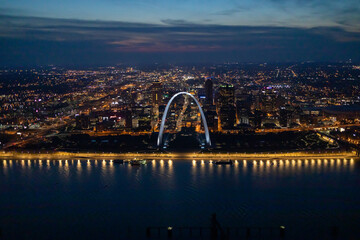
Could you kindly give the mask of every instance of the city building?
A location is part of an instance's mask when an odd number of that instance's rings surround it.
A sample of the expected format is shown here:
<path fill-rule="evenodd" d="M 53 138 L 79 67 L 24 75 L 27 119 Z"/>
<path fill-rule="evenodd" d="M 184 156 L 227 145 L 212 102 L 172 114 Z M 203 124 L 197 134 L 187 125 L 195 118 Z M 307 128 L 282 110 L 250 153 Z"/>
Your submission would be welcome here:
<path fill-rule="evenodd" d="M 151 101 L 153 106 L 157 105 L 161 105 L 162 103 L 162 86 L 161 82 L 154 82 L 151 87 L 152 97 L 152 101 Z"/>
<path fill-rule="evenodd" d="M 205 103 L 209 105 L 213 105 L 213 80 L 212 82 L 211 78 L 208 78 L 205 82 L 205 94 L 206 98 Z"/>
<path fill-rule="evenodd" d="M 221 84 L 218 90 L 217 109 L 219 117 L 221 129 L 223 130 L 232 129 L 234 126 L 236 122 L 236 118 L 235 99 L 235 89 L 233 85 L 229 84 Z"/>

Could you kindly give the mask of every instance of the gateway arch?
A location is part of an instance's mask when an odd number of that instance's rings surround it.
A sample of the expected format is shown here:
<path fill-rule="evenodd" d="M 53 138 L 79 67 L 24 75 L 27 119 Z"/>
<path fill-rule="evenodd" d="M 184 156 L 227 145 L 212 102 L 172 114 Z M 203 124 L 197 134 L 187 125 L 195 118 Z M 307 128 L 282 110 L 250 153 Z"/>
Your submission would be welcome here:
<path fill-rule="evenodd" d="M 162 143 L 163 139 L 163 135 L 165 124 L 166 119 L 168 112 L 169 109 L 172 102 L 177 96 L 182 95 L 186 95 L 191 97 L 196 103 L 199 109 L 204 127 L 205 131 L 206 144 L 207 142 L 208 146 L 211 146 L 211 141 L 206 119 L 203 111 L 200 105 L 200 104 L 195 97 L 191 94 L 187 92 L 178 92 L 171 98 L 167 104 L 163 115 L 159 133 L 158 137 L 157 142 L 158 147 L 160 147 Z"/>

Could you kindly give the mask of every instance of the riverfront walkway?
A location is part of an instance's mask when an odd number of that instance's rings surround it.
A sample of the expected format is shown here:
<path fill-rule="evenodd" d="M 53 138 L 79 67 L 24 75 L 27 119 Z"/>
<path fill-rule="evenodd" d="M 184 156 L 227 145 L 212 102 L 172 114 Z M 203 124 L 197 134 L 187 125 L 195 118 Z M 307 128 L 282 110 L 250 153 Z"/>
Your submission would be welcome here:
<path fill-rule="evenodd" d="M 86 160 L 91 159 L 103 159 L 107 160 L 116 159 L 168 159 L 176 160 L 178 159 L 185 160 L 218 160 L 225 159 L 240 160 L 268 159 L 270 160 L 294 158 L 299 159 L 309 159 L 314 158 L 318 159 L 335 158 L 358 158 L 357 152 L 332 152 L 289 152 L 267 153 L 201 153 L 197 152 L 187 153 L 161 153 L 157 152 L 149 153 L 138 153 L 134 152 L 124 153 L 88 153 L 80 152 L 76 153 L 68 152 L 55 152 L 51 153 L 37 152 L 0 152 L 0 158 L 3 159 L 52 159 L 56 160 L 63 159 L 82 159 Z"/>

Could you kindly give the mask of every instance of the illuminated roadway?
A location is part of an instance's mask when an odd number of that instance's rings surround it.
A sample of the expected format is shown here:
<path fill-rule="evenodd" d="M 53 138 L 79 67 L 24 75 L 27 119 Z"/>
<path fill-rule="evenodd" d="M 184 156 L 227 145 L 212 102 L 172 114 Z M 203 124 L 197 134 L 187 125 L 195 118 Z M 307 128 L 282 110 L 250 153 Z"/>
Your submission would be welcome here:
<path fill-rule="evenodd" d="M 344 124 L 340 125 L 324 126 L 318 127 L 320 126 L 312 126 L 296 128 L 291 128 L 273 129 L 258 129 L 254 131 L 257 133 L 274 133 L 292 131 L 309 131 L 313 130 L 318 131 L 331 129 L 340 128 L 345 128 L 349 127 L 360 126 L 360 124 Z"/>
<path fill-rule="evenodd" d="M 181 128 L 182 121 L 184 117 L 184 114 L 187 108 L 189 103 L 188 98 L 185 94 L 184 100 L 184 104 L 181 112 L 178 118 L 176 126 L 176 131 L 181 131 L 181 130 L 182 126 Z"/>
<path fill-rule="evenodd" d="M 276 160 L 285 160 L 290 158 L 303 159 L 310 159 L 314 158 L 318 159 L 335 158 L 357 158 L 356 152 L 335 151 L 321 152 L 289 152 L 267 153 L 203 153 L 199 152 L 181 153 L 161 153 L 157 152 L 149 153 L 138 153 L 134 152 L 126 153 L 75 153 L 65 152 L 43 153 L 33 153 L 7 152 L 0 152 L 0 158 L 7 159 L 5 158 L 22 159 L 55 159 L 53 160 L 64 159 L 105 159 L 109 160 L 114 159 L 157 159 L 159 160 L 163 159 L 196 160 L 219 160 L 223 159 L 242 160 L 255 160 L 253 159 L 265 160 L 269 159 Z"/>

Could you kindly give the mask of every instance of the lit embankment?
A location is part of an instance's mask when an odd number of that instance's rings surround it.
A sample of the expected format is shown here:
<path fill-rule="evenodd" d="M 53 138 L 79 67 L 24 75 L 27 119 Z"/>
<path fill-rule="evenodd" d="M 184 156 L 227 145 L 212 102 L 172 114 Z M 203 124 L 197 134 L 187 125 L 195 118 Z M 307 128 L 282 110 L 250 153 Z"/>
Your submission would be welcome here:
<path fill-rule="evenodd" d="M 195 159 L 191 160 L 191 170 L 193 174 L 199 173 L 204 175 L 204 171 L 210 172 L 216 174 L 226 172 L 242 173 L 251 172 L 257 175 L 266 176 L 270 176 L 286 174 L 292 174 L 296 172 L 306 173 L 310 170 L 316 173 L 320 173 L 332 171 L 343 172 L 349 172 L 354 171 L 356 159 L 350 158 L 333 158 L 307 158 L 298 159 L 294 158 L 274 159 L 264 159 L 250 160 L 252 159 L 233 160 L 231 165 L 218 165 L 213 160 Z M 90 172 L 95 168 L 100 168 L 108 174 L 113 174 L 116 167 L 124 167 L 129 170 L 134 169 L 130 161 L 125 161 L 120 164 L 111 159 L 50 159 L 4 159 L 0 161 L 0 173 L 6 175 L 10 175 L 13 170 L 20 167 L 26 169 L 36 168 L 39 169 L 49 169 L 54 167 L 63 169 L 64 176 L 69 177 L 70 170 L 75 168 L 77 173 L 80 174 L 84 171 Z M 135 166 L 135 170 L 141 167 L 159 169 L 168 173 L 172 174 L 174 163 L 172 159 L 153 159 L 148 161 L 144 164 Z"/>
<path fill-rule="evenodd" d="M 336 151 L 330 152 L 290 152 L 268 153 L 202 153 L 198 152 L 186 153 L 158 153 L 160 152 L 146 153 L 131 152 L 125 153 L 94 153 L 78 152 L 80 153 L 62 152 L 46 153 L 40 152 L 34 153 L 26 152 L 17 152 L 0 152 L 0 158 L 25 159 L 62 159 L 66 158 L 73 159 L 71 158 L 88 159 L 114 159 L 116 158 L 123 159 L 186 159 L 192 160 L 193 159 L 206 159 L 210 160 L 231 159 L 242 159 L 246 160 L 261 159 L 282 159 L 291 157 L 300 159 L 305 158 L 357 158 L 356 152 L 340 152 Z"/>

